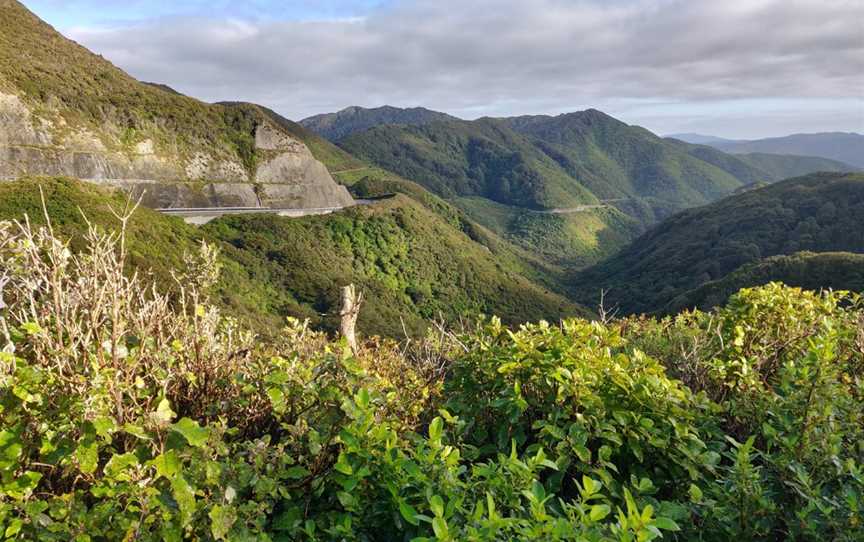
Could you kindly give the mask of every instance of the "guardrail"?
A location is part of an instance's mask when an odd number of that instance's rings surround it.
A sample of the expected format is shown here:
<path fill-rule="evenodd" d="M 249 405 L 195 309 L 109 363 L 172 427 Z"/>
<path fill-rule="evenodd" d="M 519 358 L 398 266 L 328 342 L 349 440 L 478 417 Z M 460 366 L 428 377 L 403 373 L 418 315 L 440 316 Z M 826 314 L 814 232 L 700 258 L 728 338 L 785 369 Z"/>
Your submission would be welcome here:
<path fill-rule="evenodd" d="M 156 211 L 167 214 L 201 214 L 214 213 L 218 214 L 241 213 L 258 213 L 301 212 L 332 211 L 344 209 L 346 207 L 328 207 L 306 208 L 274 208 L 252 207 L 206 207 L 204 208 L 157 208 Z"/>

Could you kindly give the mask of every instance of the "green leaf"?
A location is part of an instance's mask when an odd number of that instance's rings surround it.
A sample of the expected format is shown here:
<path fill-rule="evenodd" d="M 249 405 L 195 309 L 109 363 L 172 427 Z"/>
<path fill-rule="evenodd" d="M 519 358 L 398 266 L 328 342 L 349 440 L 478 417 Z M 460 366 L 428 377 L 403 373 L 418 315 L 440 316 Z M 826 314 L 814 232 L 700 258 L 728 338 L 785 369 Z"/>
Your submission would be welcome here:
<path fill-rule="evenodd" d="M 435 517 L 432 521 L 432 525 L 434 533 L 438 539 L 445 539 L 449 538 L 449 531 L 446 520 L 442 517 Z"/>
<path fill-rule="evenodd" d="M 27 499 L 37 487 L 43 475 L 41 473 L 32 471 L 27 471 L 14 478 L 12 482 L 0 487 L 0 494 L 5 493 L 5 496 L 15 499 Z"/>
<path fill-rule="evenodd" d="M 43 331 L 41 327 L 37 324 L 32 322 L 26 322 L 21 325 L 21 329 L 30 336 L 33 336 L 37 335 Z"/>
<path fill-rule="evenodd" d="M 703 497 L 703 493 L 701 489 L 697 486 L 695 484 L 691 484 L 689 488 L 689 495 L 692 502 L 697 503 L 701 502 Z"/>
<path fill-rule="evenodd" d="M 601 482 L 594 480 L 586 475 L 583 475 L 582 480 L 584 490 L 587 495 L 592 495 L 598 493 L 602 486 Z"/>
<path fill-rule="evenodd" d="M 194 489 L 185 479 L 181 474 L 173 478 L 172 483 L 172 494 L 179 507 L 181 514 L 181 522 L 184 527 L 189 523 L 196 509 L 196 502 Z"/>
<path fill-rule="evenodd" d="M 267 391 L 268 396 L 270 400 L 273 411 L 279 414 L 285 413 L 286 408 L 286 403 L 285 396 L 281 388 L 277 387 L 270 387 Z"/>
<path fill-rule="evenodd" d="M 576 454 L 580 461 L 587 463 L 591 463 L 591 452 L 588 448 L 583 445 L 574 445 L 573 450 Z"/>
<path fill-rule="evenodd" d="M 98 465 L 98 443 L 90 439 L 90 441 L 81 443 L 76 450 L 75 455 L 82 473 L 86 474 L 90 474 L 94 472 Z"/>
<path fill-rule="evenodd" d="M 355 397 L 355 402 L 360 408 L 365 409 L 369 407 L 370 401 L 370 396 L 368 390 L 364 388 L 361 388 Z"/>
<path fill-rule="evenodd" d="M 441 497 L 437 495 L 433 495 L 429 500 L 431 508 L 435 516 L 439 517 L 443 517 L 444 513 L 444 505 L 443 501 Z"/>
<path fill-rule="evenodd" d="M 443 433 L 443 420 L 439 417 L 435 417 L 430 424 L 429 429 L 429 440 L 435 442 L 440 441 Z"/>
<path fill-rule="evenodd" d="M 22 451 L 22 445 L 17 435 L 9 431 L 0 431 L 0 470 L 8 470 L 17 466 L 18 459 Z"/>
<path fill-rule="evenodd" d="M 350 493 L 344 492 L 337 492 L 337 498 L 342 506 L 347 509 L 350 509 L 356 505 L 356 499 Z"/>
<path fill-rule="evenodd" d="M 163 398 L 159 403 L 156 411 L 151 414 L 151 417 L 158 426 L 163 427 L 168 426 L 176 415 L 176 414 L 171 408 L 170 402 L 166 399 Z"/>
<path fill-rule="evenodd" d="M 113 418 L 104 416 L 100 416 L 93 420 L 93 425 L 97 434 L 101 437 L 110 439 L 110 434 L 117 430 L 116 424 Z"/>
<path fill-rule="evenodd" d="M 336 464 L 334 464 L 334 469 L 343 474 L 348 476 L 352 475 L 354 471 L 353 467 L 349 464 L 345 455 L 340 453 Z"/>
<path fill-rule="evenodd" d="M 158 475 L 170 479 L 174 477 L 181 470 L 182 466 L 180 459 L 175 450 L 170 450 L 153 459 L 150 463 L 155 467 Z"/>
<path fill-rule="evenodd" d="M 653 522 L 657 528 L 669 531 L 679 531 L 681 530 L 677 523 L 671 519 L 663 517 L 659 517 Z"/>
<path fill-rule="evenodd" d="M 11 520 L 8 526 L 7 526 L 4 534 L 6 538 L 11 538 L 18 534 L 23 526 L 23 522 L 20 518 L 16 518 Z"/>
<path fill-rule="evenodd" d="M 300 466 L 294 466 L 285 470 L 284 473 L 285 477 L 292 479 L 300 479 L 304 478 L 310 474 L 310 471 L 304 467 Z"/>
<path fill-rule="evenodd" d="M 134 436 L 143 440 L 151 440 L 150 436 L 147 433 L 142 427 L 128 423 L 124 425 L 124 431 Z"/>
<path fill-rule="evenodd" d="M 209 430 L 199 426 L 198 422 L 192 420 L 188 418 L 184 417 L 176 423 L 172 425 L 172 429 L 180 434 L 188 441 L 190 445 L 197 447 L 201 447 L 205 445 L 209 436 Z"/>
<path fill-rule="evenodd" d="M 134 466 L 138 464 L 138 460 L 134 453 L 126 453 L 124 454 L 116 454 L 108 461 L 103 470 L 106 477 L 119 479 L 130 466 Z"/>
<path fill-rule="evenodd" d="M 593 505 L 590 512 L 590 519 L 595 522 L 603 519 L 611 512 L 610 506 L 603 504 Z"/>
<path fill-rule="evenodd" d="M 414 507 L 403 501 L 399 501 L 399 509 L 400 513 L 405 520 L 409 523 L 416 526 L 419 525 L 419 521 L 417 518 L 417 513 Z"/>
<path fill-rule="evenodd" d="M 211 521 L 211 531 L 215 540 L 220 540 L 227 539 L 227 536 L 236 520 L 236 513 L 233 507 L 227 506 L 214 505 L 209 514 Z"/>

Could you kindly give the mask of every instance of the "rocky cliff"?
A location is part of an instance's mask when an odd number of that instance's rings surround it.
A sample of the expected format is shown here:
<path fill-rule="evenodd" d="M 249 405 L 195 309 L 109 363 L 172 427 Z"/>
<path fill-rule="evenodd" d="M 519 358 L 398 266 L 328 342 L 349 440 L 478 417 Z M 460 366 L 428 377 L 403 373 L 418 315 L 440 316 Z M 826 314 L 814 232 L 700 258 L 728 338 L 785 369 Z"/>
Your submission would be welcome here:
<path fill-rule="evenodd" d="M 0 179 L 14 179 L 23 175 L 69 176 L 145 194 L 144 204 L 154 207 L 257 206 L 291 208 L 350 206 L 354 203 L 346 189 L 335 182 L 323 164 L 315 159 L 306 145 L 271 120 L 257 107 L 250 104 L 207 104 L 136 80 L 104 60 L 65 38 L 13 0 L 0 0 Z"/>

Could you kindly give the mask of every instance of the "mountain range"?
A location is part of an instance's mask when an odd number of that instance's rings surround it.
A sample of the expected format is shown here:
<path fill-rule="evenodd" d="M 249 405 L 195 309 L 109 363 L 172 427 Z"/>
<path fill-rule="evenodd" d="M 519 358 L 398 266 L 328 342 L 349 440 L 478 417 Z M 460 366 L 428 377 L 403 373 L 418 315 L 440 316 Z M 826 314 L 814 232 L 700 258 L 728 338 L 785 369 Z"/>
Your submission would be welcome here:
<path fill-rule="evenodd" d="M 78 207 L 95 223 L 110 228 L 113 219 L 105 206 L 123 201 L 116 188 L 142 198 L 147 207 L 343 208 L 332 215 L 292 219 L 269 215 L 225 216 L 199 228 L 144 209 L 132 230 L 133 264 L 160 279 L 203 239 L 221 249 L 224 280 L 215 293 L 223 307 L 262 330 L 274 329 L 285 316 L 308 318 L 317 327 L 335 327 L 338 287 L 353 282 L 369 294 L 359 321 L 362 331 L 392 336 L 420 333 L 431 318 L 451 320 L 476 313 L 499 314 L 509 323 L 590 313 L 602 289 L 622 312 L 659 312 L 718 303 L 736 287 L 777 277 L 809 286 L 857 287 L 860 247 L 848 233 L 860 230 L 861 178 L 849 164 L 815 155 L 820 146 L 798 147 L 799 154 L 762 152 L 728 153 L 714 147 L 729 143 L 703 139 L 710 146 L 662 137 L 593 109 L 559 115 L 464 120 L 423 108 L 352 108 L 295 122 L 263 106 L 240 102 L 204 103 L 161 84 L 141 82 L 61 35 L 14 0 L 0 0 L 0 181 L 0 220 L 40 215 L 39 185 L 43 188 L 58 229 L 79 240 L 86 226 Z M 369 204 L 354 207 L 356 196 Z"/>
<path fill-rule="evenodd" d="M 528 116 L 508 118 L 486 118 L 470 121 L 426 114 L 418 116 L 395 108 L 364 109 L 357 107 L 328 116 L 327 130 L 319 133 L 325 137 L 334 132 L 345 134 L 331 140 L 358 158 L 414 181 L 464 210 L 468 216 L 515 244 L 557 265 L 586 266 L 608 257 L 659 220 L 683 209 L 707 203 L 750 186 L 817 171 L 850 171 L 852 167 L 836 161 L 812 157 L 763 154 L 731 155 L 710 147 L 662 138 L 641 127 L 628 125 L 595 109 L 556 116 Z M 314 131 L 321 116 L 300 122 Z"/>
<path fill-rule="evenodd" d="M 798 134 L 753 140 L 734 140 L 705 135 L 688 133 L 671 135 L 667 137 L 692 143 L 710 145 L 723 151 L 735 154 L 766 153 L 785 155 L 806 155 L 840 161 L 860 169 L 864 167 L 864 135 L 852 132 L 827 132 L 823 133 Z"/>

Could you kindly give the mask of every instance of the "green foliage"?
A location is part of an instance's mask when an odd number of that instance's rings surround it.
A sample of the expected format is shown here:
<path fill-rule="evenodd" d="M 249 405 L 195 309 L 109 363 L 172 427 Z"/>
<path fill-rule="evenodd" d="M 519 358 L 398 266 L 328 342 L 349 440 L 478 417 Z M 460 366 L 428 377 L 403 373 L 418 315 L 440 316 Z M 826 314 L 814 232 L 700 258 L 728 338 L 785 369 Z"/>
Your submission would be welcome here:
<path fill-rule="evenodd" d="M 631 321 L 627 328 L 635 343 L 665 360 L 692 388 L 704 390 L 725 408 L 724 425 L 731 447 L 724 454 L 717 481 L 697 500 L 705 505 L 700 514 L 706 525 L 732 539 L 861 540 L 862 526 L 864 411 L 861 400 L 864 383 L 861 377 L 864 360 L 864 317 L 860 295 L 840 292 L 818 294 L 771 284 L 762 288 L 746 289 L 732 297 L 728 305 L 714 314 L 690 313 L 660 321 Z"/>
<path fill-rule="evenodd" d="M 503 205 L 484 198 L 472 197 L 453 199 L 454 204 L 480 223 L 520 248 L 551 264 L 569 270 L 580 269 L 599 262 L 614 254 L 641 231 L 640 224 L 611 206 L 586 209 L 579 211 L 556 214 Z"/>
<path fill-rule="evenodd" d="M 621 253 L 575 277 L 576 297 L 584 301 L 596 300 L 600 289 L 608 290 L 607 302 L 625 312 L 658 311 L 671 302 L 676 306 L 682 306 L 676 298 L 706 283 L 720 280 L 743 266 L 774 256 L 793 254 L 800 251 L 864 253 L 864 236 L 849 234 L 859 230 L 864 217 L 864 176 L 857 174 L 827 173 L 791 179 L 763 188 L 746 192 L 704 207 L 685 211 L 668 219 L 637 240 Z M 838 270 L 836 277 L 829 271 L 823 274 L 825 281 L 820 284 L 799 278 L 801 285 L 815 287 L 835 285 L 854 287 L 854 272 L 846 282 Z M 800 277 L 800 272 L 784 270 L 787 263 L 798 265 L 793 258 L 785 263 L 776 260 L 766 261 L 765 266 L 776 269 L 779 275 L 767 277 L 773 280 Z M 751 276 L 760 276 L 759 268 L 750 267 L 741 272 Z M 818 269 L 813 259 L 800 263 L 806 269 Z M 692 301 L 699 303 L 698 294 Z"/>
<path fill-rule="evenodd" d="M 775 285 L 741 292 L 716 314 L 690 313 L 664 320 L 632 319 L 603 323 L 572 319 L 555 326 L 541 323 L 508 330 L 496 318 L 456 333 L 443 331 L 406 345 L 369 341 L 355 353 L 295 320 L 274 341 L 257 340 L 208 304 L 204 292 L 213 279 L 213 253 L 202 252 L 204 267 L 185 274 L 178 306 L 122 273 L 122 250 L 96 231 L 87 250 L 75 255 L 49 234 L 5 225 L 0 230 L 0 273 L 10 279 L 3 294 L 10 307 L 0 314 L 0 527 L 5 537 L 26 540 L 573 540 L 861 540 L 864 492 L 864 307 L 859 297 L 842 293 L 817 294 Z"/>
<path fill-rule="evenodd" d="M 309 318 L 317 325 L 331 330 L 336 326 L 339 287 L 353 282 L 362 286 L 370 295 L 361 312 L 360 331 L 391 336 L 422 332 L 427 319 L 443 317 L 454 321 L 466 313 L 499 313 L 511 323 L 587 312 L 537 283 L 561 284 L 561 277 L 537 270 L 525 256 L 515 254 L 508 245 L 469 222 L 457 210 L 417 187 L 428 198 L 425 206 L 405 197 L 326 216 L 295 219 L 268 215 L 229 216 L 199 228 L 142 208 L 133 215 L 127 227 L 128 267 L 150 276 L 153 282 L 175 288 L 171 270 L 182 267 L 184 253 L 194 253 L 203 240 L 221 249 L 222 277 L 214 292 L 215 303 L 261 332 L 272 335 L 286 316 Z M 38 178 L 0 184 L 0 218 L 22 220 L 26 214 L 35 225 L 43 223 L 40 186 L 57 235 L 70 238 L 73 252 L 85 248 L 86 219 L 108 230 L 119 225 L 110 208 L 122 210 L 126 199 L 90 184 L 69 179 Z"/>
<path fill-rule="evenodd" d="M 226 242 L 225 253 L 255 279 L 274 286 L 269 302 L 277 311 L 312 320 L 313 324 L 336 328 L 339 286 L 354 283 L 368 293 L 358 321 L 362 330 L 399 337 L 406 330 L 413 333 L 424 329 L 427 320 L 442 317 L 451 321 L 468 314 L 499 313 L 509 322 L 546 318 L 557 318 L 585 310 L 531 282 L 515 269 L 509 270 L 484 246 L 477 243 L 419 203 L 401 195 L 369 206 L 359 207 L 332 215 L 289 220 L 261 215 L 225 217 L 202 228 L 209 236 Z"/>
<path fill-rule="evenodd" d="M 828 252 L 824 253 L 798 252 L 790 255 L 772 256 L 741 267 L 719 280 L 706 283 L 694 289 L 679 295 L 663 308 L 663 312 L 673 314 L 685 308 L 695 307 L 704 310 L 724 304 L 732 295 L 742 288 L 762 285 L 774 281 L 810 290 L 831 289 L 864 292 L 864 255 L 846 252 Z"/>

